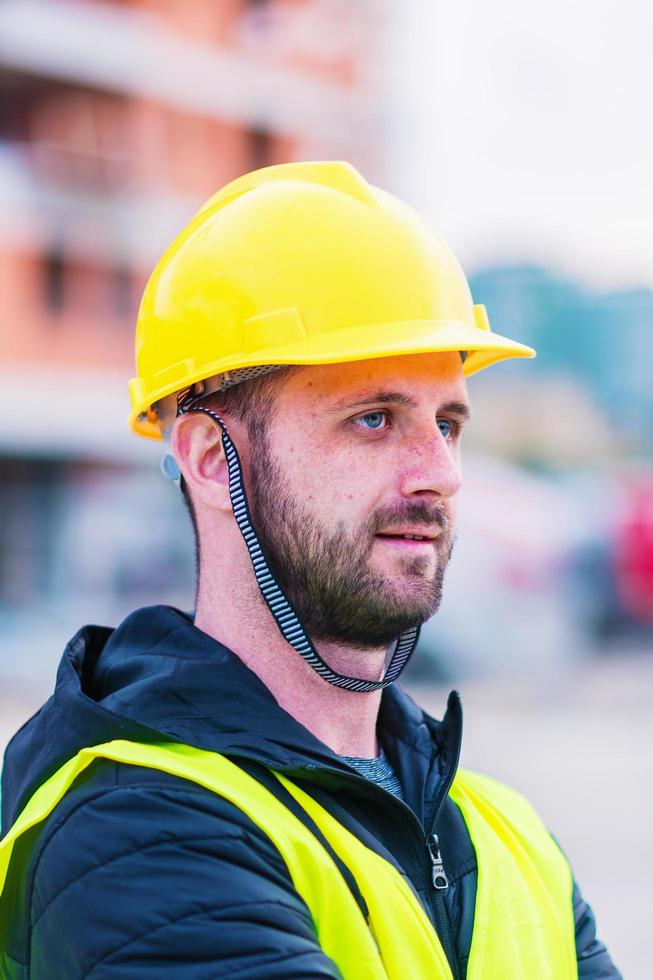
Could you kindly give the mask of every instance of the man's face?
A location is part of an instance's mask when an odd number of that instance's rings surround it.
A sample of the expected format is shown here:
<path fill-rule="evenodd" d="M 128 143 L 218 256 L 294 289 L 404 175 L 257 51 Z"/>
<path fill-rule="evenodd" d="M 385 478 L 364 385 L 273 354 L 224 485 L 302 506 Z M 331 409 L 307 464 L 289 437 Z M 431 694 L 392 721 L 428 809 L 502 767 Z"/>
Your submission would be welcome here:
<path fill-rule="evenodd" d="M 336 365 L 312 366 L 292 373 L 279 390 L 267 431 L 253 440 L 250 464 L 251 500 L 254 523 L 275 575 L 312 639 L 340 642 L 366 649 L 388 645 L 404 630 L 431 617 L 440 604 L 444 572 L 453 548 L 455 518 L 454 499 L 461 483 L 459 462 L 460 434 L 467 415 L 467 398 L 459 353 L 402 356 Z"/>

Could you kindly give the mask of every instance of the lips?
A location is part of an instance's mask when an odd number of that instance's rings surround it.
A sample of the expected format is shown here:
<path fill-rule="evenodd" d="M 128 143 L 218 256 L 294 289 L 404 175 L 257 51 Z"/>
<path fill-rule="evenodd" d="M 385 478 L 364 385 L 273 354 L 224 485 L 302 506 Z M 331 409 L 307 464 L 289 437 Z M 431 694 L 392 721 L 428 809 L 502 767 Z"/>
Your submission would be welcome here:
<path fill-rule="evenodd" d="M 378 533 L 376 537 L 384 541 L 399 544 L 405 544 L 409 546 L 413 546 L 421 544 L 431 545 L 435 543 L 435 535 L 430 531 L 421 533 L 412 531 L 408 532 L 389 532 Z"/>
<path fill-rule="evenodd" d="M 434 540 L 436 536 L 432 531 L 387 531 L 378 533 L 377 537 L 394 540 L 410 540 L 425 541 L 429 542 Z"/>

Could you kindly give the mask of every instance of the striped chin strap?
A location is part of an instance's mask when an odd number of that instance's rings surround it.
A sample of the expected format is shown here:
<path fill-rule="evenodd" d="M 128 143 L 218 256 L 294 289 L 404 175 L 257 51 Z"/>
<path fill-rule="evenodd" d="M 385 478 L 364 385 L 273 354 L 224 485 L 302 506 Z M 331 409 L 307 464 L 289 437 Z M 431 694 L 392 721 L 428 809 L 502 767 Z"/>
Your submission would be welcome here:
<path fill-rule="evenodd" d="M 374 681 L 351 677 L 334 672 L 320 657 L 297 614 L 273 575 L 253 525 L 245 491 L 240 458 L 221 417 L 211 409 L 194 404 L 195 399 L 191 396 L 183 399 L 179 405 L 179 414 L 202 413 L 212 418 L 219 426 L 228 469 L 229 491 L 234 516 L 246 545 L 260 591 L 283 637 L 325 681 L 335 686 L 357 692 L 370 692 L 384 688 L 397 679 L 413 653 L 419 637 L 420 626 L 413 627 L 399 636 L 383 679 Z"/>

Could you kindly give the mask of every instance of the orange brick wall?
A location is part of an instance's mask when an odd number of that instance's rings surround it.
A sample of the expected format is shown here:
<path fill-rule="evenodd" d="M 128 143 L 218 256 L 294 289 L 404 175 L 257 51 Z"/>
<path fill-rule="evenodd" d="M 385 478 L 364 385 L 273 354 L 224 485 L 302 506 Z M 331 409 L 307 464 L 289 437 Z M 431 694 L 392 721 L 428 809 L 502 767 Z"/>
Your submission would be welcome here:
<path fill-rule="evenodd" d="M 35 187 L 47 186 L 54 197 L 73 201 L 77 198 L 100 202 L 90 216 L 64 210 L 55 217 L 39 204 L 39 193 L 25 223 L 35 232 L 15 246 L 0 245 L 0 361 L 3 367 L 32 365 L 68 368 L 82 366 L 131 373 L 133 362 L 133 329 L 139 295 L 155 256 L 137 265 L 127 257 L 110 259 L 111 249 L 89 247 L 88 254 L 70 246 L 71 235 L 102 247 L 104 235 L 110 243 L 117 218 L 98 205 L 124 205 L 127 194 L 188 202 L 188 214 L 223 183 L 252 168 L 302 157 L 301 142 L 277 133 L 258 133 L 228 120 L 219 121 L 135 96 L 90 90 L 77 85 L 36 79 L 37 96 L 27 99 L 26 145 L 20 147 Z M 242 31 L 238 17 L 275 17 L 271 37 L 292 29 L 292 15 L 310 12 L 311 0 L 282 0 L 254 5 L 243 0 L 135 0 L 115 5 L 140 7 L 170 25 L 176 34 L 249 52 L 252 30 Z M 266 26 L 262 26 L 260 56 L 273 62 L 280 57 L 305 74 L 317 74 L 346 86 L 355 68 L 351 51 L 316 59 L 295 50 L 297 38 L 279 55 L 265 46 Z M 299 22 L 298 39 L 306 26 Z"/>

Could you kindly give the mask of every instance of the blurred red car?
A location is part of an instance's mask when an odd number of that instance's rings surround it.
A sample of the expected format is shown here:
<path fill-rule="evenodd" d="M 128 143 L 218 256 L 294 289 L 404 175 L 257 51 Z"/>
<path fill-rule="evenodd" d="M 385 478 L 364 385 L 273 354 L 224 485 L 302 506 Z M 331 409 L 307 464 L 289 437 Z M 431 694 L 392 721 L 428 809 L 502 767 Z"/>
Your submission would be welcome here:
<path fill-rule="evenodd" d="M 619 599 L 625 613 L 635 621 L 653 625 L 653 474 L 634 480 L 627 486 L 617 518 L 615 529 L 615 549 L 614 554 L 616 587 Z"/>

